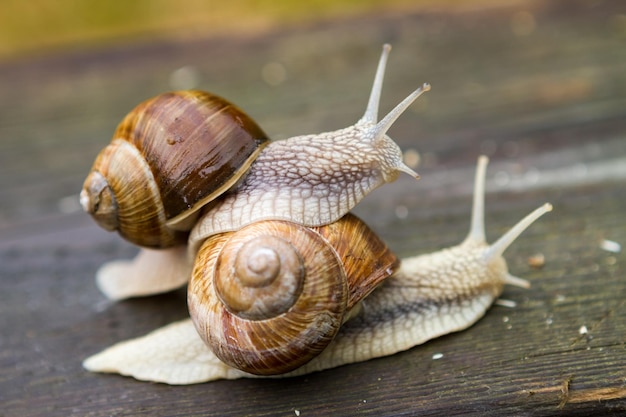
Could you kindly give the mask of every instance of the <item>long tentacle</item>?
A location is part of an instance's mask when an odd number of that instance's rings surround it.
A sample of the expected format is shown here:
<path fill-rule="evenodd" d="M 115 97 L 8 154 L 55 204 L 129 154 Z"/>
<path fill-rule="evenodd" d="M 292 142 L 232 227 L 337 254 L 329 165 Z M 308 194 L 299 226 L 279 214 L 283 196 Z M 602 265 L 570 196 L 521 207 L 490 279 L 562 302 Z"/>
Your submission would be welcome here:
<path fill-rule="evenodd" d="M 379 104 L 381 96 L 383 83 L 387 60 L 391 49 L 391 45 L 385 44 L 380 58 L 371 92 L 366 110 L 364 115 L 360 121 L 362 123 L 377 124 Z"/>

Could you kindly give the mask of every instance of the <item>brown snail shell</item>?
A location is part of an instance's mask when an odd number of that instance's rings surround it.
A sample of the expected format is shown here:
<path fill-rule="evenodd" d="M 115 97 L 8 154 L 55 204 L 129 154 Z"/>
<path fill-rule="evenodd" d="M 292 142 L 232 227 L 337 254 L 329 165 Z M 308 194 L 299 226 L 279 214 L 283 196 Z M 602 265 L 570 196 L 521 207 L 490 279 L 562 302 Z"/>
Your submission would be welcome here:
<path fill-rule="evenodd" d="M 141 246 L 152 247 L 168 247 L 184 241 L 193 222 L 188 219 L 202 207 L 233 186 L 247 171 L 250 165 L 269 140 L 259 126 L 241 110 L 222 98 L 202 91 L 179 91 L 159 95 L 140 104 L 126 116 L 116 129 L 112 142 L 98 156 L 84 184 L 80 203 L 104 229 L 117 231 L 128 240 Z"/>
<path fill-rule="evenodd" d="M 395 270 L 399 263 L 397 258 L 377 236 L 357 217 L 350 214 L 327 226 L 309 227 L 286 221 L 263 221 L 254 223 L 235 232 L 218 234 L 208 238 L 199 250 L 188 292 L 188 302 L 191 316 L 198 331 L 205 342 L 221 360 L 232 366 L 250 373 L 262 375 L 281 374 L 297 368 L 321 353 L 332 340 L 349 311 Z"/>

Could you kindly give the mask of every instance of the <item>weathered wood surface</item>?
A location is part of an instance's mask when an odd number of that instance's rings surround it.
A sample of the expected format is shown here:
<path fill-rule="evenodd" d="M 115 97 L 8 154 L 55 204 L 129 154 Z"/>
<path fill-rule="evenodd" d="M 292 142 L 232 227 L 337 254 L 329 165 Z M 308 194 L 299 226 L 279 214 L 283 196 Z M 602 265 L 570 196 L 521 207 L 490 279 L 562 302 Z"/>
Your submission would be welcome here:
<path fill-rule="evenodd" d="M 0 65 L 0 416 L 302 415 L 626 415 L 626 251 L 608 252 L 605 240 L 626 244 L 626 20 L 621 2 L 578 2 L 563 0 L 457 12 L 418 12 L 336 21 L 312 27 L 286 29 L 249 38 L 233 37 L 204 41 L 139 46 L 53 56 Z M 402 256 L 439 249 L 462 240 L 468 226 L 471 182 L 476 157 L 483 152 L 491 156 L 487 202 L 487 234 L 492 240 L 537 205 L 549 200 L 556 208 L 524 234 L 507 253 L 511 272 L 533 281 L 531 290 L 507 288 L 502 297 L 517 302 L 515 309 L 495 305 L 477 325 L 397 355 L 288 380 L 236 380 L 181 387 L 145 383 L 118 376 L 91 374 L 81 369 L 81 360 L 113 343 L 139 335 L 186 316 L 185 291 L 116 303 L 107 302 L 93 284 L 94 271 L 105 260 L 132 256 L 136 249 L 100 229 L 76 209 L 77 192 L 93 159 L 123 115 L 140 100 L 172 87 L 170 77 L 175 69 L 188 65 L 200 79 L 199 87 L 222 94 L 249 111 L 273 137 L 338 128 L 356 121 L 364 107 L 382 42 L 393 43 L 381 110 L 388 109 L 425 80 L 434 86 L 390 131 L 404 149 L 418 149 L 423 157 L 419 183 L 404 177 L 369 196 L 356 210 Z M 534 270 L 526 260 L 538 252 L 546 257 L 544 268 Z M 277 78 L 262 75 L 264 70 L 279 69 Z M 273 86 L 283 67 L 287 78 Z"/>

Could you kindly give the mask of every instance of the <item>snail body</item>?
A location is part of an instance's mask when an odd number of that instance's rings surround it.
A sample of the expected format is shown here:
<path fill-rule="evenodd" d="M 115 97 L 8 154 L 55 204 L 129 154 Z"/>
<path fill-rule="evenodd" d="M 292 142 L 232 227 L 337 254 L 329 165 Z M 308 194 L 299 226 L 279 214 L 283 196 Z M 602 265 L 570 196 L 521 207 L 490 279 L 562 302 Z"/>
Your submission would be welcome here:
<path fill-rule="evenodd" d="M 430 86 L 423 84 L 378 122 L 378 105 L 389 47 L 384 46 L 366 112 L 355 125 L 332 132 L 297 137 L 270 143 L 253 121 L 239 126 L 252 126 L 253 134 L 242 135 L 247 146 L 236 168 L 232 168 L 219 180 L 200 187 L 192 199 L 176 192 L 190 182 L 181 181 L 168 192 L 164 192 L 173 181 L 155 181 L 161 166 L 195 175 L 212 171 L 206 164 L 215 158 L 201 157 L 202 163 L 185 168 L 182 159 L 190 150 L 183 151 L 177 163 L 159 162 L 159 158 L 146 158 L 145 167 L 138 170 L 147 177 L 152 196 L 123 208 L 119 193 L 134 188 L 115 176 L 112 147 L 133 144 L 131 153 L 152 148 L 142 140 L 117 138 L 146 132 L 168 146 L 189 142 L 185 135 L 161 134 L 169 128 L 151 128 L 150 117 L 159 117 L 160 110 L 145 111 L 158 97 L 139 107 L 120 124 L 113 141 L 97 159 L 81 193 L 81 203 L 99 224 L 142 246 L 163 248 L 161 252 L 144 249 L 133 263 L 116 262 L 99 269 L 97 280 L 102 290 L 113 299 L 166 291 L 188 283 L 188 302 L 191 319 L 124 345 L 115 346 L 83 362 L 92 371 L 117 372 L 138 378 L 177 384 L 251 375 L 293 375 L 394 353 L 446 333 L 466 327 L 478 319 L 501 292 L 504 284 L 526 285 L 524 281 L 510 276 L 501 253 L 534 219 L 551 208 L 546 204 L 492 246 L 485 244 L 481 201 L 487 158 L 480 159 L 471 232 L 463 245 L 422 257 L 399 261 L 379 237 L 349 211 L 372 190 L 395 179 L 402 172 L 418 177 L 402 160 L 400 148 L 385 134 L 391 125 Z M 142 229 L 126 218 L 152 204 L 156 200 L 158 227 Z M 178 208 L 158 204 L 160 195 L 177 195 Z M 168 124 L 179 124 L 183 116 L 170 116 Z M 196 370 L 189 370 L 183 358 L 191 358 Z M 142 236 L 157 229 L 156 238 Z M 187 238 L 187 246 L 181 250 L 180 241 Z M 130 238 L 133 228 L 141 238 Z M 171 345 L 179 336 L 184 344 Z M 162 238 L 162 230 L 175 236 Z M 199 126 L 204 120 L 191 118 Z M 150 350 L 149 358 L 139 358 Z M 171 267 L 154 267 L 166 263 Z"/>
<path fill-rule="evenodd" d="M 266 219 L 278 219 L 291 221 L 309 226 L 318 226 L 331 223 L 342 217 L 370 192 L 381 185 L 395 180 L 402 171 L 418 179 L 418 175 L 402 162 L 402 151 L 385 133 L 391 124 L 412 101 L 429 88 L 426 84 L 412 94 L 378 124 L 366 116 L 353 126 L 336 131 L 296 137 L 270 143 L 258 157 L 243 181 L 235 191 L 216 202 L 195 225 L 190 238 L 190 247 L 195 248 L 196 242 L 216 233 L 238 229 L 253 222 Z"/>

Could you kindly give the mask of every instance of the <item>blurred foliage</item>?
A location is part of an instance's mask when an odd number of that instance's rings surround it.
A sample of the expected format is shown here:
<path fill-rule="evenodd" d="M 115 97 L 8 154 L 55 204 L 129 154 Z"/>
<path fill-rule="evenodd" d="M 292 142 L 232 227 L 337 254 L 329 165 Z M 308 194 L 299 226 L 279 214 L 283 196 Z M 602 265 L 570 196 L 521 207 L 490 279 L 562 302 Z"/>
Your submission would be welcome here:
<path fill-rule="evenodd" d="M 130 39 L 139 39 L 206 36 L 222 33 L 251 33 L 276 26 L 311 22 L 335 17 L 369 12 L 401 10 L 427 4 L 441 5 L 442 1 L 428 0 L 321 0 L 304 1 L 282 0 L 233 0 L 229 1 L 203 0 L 132 0 L 128 1 L 48 0 L 0 0 L 0 57 L 18 56 L 46 49 L 117 42 Z M 445 4 L 455 3 L 462 4 L 464 0 L 445 0 Z"/>

